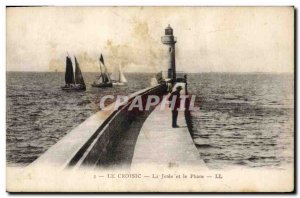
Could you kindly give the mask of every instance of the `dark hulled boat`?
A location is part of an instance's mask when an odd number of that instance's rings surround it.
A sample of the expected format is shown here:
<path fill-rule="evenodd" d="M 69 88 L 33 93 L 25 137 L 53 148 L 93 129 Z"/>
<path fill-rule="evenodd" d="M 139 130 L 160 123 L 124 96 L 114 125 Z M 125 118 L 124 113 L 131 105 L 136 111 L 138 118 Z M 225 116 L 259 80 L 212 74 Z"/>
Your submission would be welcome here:
<path fill-rule="evenodd" d="M 75 58 L 75 79 L 74 76 L 73 67 L 71 59 L 68 55 L 66 58 L 66 63 L 65 82 L 65 86 L 61 86 L 62 90 L 68 90 L 73 91 L 71 90 L 77 91 L 81 91 L 86 90 L 85 82 L 84 81 L 80 67 L 76 57 Z"/>
<path fill-rule="evenodd" d="M 104 63 L 104 60 L 102 54 L 101 55 L 99 59 L 100 72 L 100 76 L 99 76 L 97 81 L 93 82 L 92 87 L 97 87 L 101 88 L 108 87 L 112 87 L 113 85 L 109 75 L 108 74 L 106 67 Z"/>

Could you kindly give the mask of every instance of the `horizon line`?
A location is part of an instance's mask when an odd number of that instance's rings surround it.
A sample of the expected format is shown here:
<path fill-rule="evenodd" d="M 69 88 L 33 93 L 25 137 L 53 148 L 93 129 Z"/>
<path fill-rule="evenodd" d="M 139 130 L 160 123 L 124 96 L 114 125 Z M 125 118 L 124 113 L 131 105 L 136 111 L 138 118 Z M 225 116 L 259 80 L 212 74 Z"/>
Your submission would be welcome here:
<path fill-rule="evenodd" d="M 270 74 L 294 74 L 295 72 L 274 72 L 262 71 L 264 72 L 256 71 L 247 72 L 231 71 L 215 71 L 197 72 L 188 72 L 180 71 L 180 73 L 192 74 L 207 73 L 242 73 L 251 73 Z M 5 72 L 18 72 L 23 73 L 21 72 L 28 73 L 65 73 L 65 71 L 29 71 L 11 70 Z M 123 72 L 126 73 L 143 73 L 153 74 L 160 73 L 158 72 L 145 72 L 138 71 L 134 72 Z M 86 72 L 82 71 L 82 73 L 100 73 L 97 71 L 88 71 Z M 110 71 L 109 73 L 111 73 Z"/>

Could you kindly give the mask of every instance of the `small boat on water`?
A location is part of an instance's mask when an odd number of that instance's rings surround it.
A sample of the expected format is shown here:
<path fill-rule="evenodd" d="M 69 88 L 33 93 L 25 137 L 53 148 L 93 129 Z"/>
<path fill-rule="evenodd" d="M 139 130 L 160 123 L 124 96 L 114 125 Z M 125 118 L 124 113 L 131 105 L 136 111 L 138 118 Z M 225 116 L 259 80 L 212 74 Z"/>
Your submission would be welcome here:
<path fill-rule="evenodd" d="M 125 85 L 127 82 L 127 80 L 125 76 L 122 71 L 120 64 L 119 63 L 119 67 L 115 67 L 115 68 L 113 72 L 110 77 L 112 81 L 113 85 Z"/>
<path fill-rule="evenodd" d="M 62 90 L 73 91 L 81 91 L 86 90 L 85 82 L 84 81 L 80 67 L 76 57 L 74 57 L 75 59 L 75 76 L 74 78 L 73 66 L 71 58 L 68 55 L 66 58 L 66 64 L 65 81 L 65 85 L 61 87 Z"/>
<path fill-rule="evenodd" d="M 108 87 L 112 87 L 113 85 L 109 75 L 108 74 L 106 66 L 105 67 L 104 60 L 102 54 L 101 55 L 99 59 L 100 73 L 100 77 L 99 75 L 97 81 L 95 81 L 92 83 L 92 87 L 97 87 L 101 88 Z"/>

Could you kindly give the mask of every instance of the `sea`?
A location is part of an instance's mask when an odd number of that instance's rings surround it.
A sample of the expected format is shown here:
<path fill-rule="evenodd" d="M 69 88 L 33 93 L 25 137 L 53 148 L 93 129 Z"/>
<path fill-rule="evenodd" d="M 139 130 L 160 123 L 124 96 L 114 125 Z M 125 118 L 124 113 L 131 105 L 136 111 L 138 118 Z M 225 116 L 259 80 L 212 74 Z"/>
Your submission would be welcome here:
<path fill-rule="evenodd" d="M 187 75 L 189 94 L 197 95 L 196 104 L 200 109 L 191 113 L 192 131 L 193 137 L 201 157 L 210 169 L 222 169 L 228 167 L 241 166 L 250 168 L 263 167 L 274 168 L 292 164 L 294 160 L 294 78 L 293 74 L 241 73 L 195 73 Z M 6 79 L 6 157 L 8 166 L 25 166 L 32 162 L 74 128 L 90 116 L 100 110 L 98 103 L 103 95 L 127 95 L 136 91 L 150 86 L 150 81 L 154 74 L 142 73 L 131 73 L 125 74 L 129 81 L 127 85 L 100 89 L 89 86 L 96 79 L 97 73 L 83 73 L 88 90 L 81 92 L 66 92 L 59 89 L 64 83 L 64 73 L 56 72 L 7 72 Z M 114 102 L 110 100 L 107 104 Z"/>

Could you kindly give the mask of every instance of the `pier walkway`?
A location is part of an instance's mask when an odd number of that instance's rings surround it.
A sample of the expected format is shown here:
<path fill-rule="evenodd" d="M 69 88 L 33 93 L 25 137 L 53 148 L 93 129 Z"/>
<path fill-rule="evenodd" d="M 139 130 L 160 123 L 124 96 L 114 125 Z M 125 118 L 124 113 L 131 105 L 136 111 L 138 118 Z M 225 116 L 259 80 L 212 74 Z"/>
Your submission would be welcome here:
<path fill-rule="evenodd" d="M 168 168 L 173 167 L 182 167 L 189 166 L 207 170 L 204 162 L 201 158 L 188 129 L 184 111 L 178 113 L 178 122 L 179 128 L 171 128 L 172 116 L 171 110 L 167 107 L 161 108 L 161 104 L 156 107 L 151 108 L 151 111 L 137 112 L 127 111 L 127 109 L 134 99 L 139 96 L 145 101 L 149 95 L 153 95 L 164 96 L 166 87 L 163 85 L 156 85 L 134 93 L 129 96 L 130 100 L 121 104 L 116 110 L 105 111 L 101 111 L 92 116 L 71 131 L 64 137 L 30 165 L 29 169 L 46 165 L 62 170 L 71 168 L 75 170 L 82 167 L 99 168 L 123 168 L 127 169 L 142 168 L 153 166 L 153 168 L 164 167 Z M 174 89 L 179 85 L 183 88 L 181 94 L 185 94 L 185 83 L 177 83 Z"/>
<path fill-rule="evenodd" d="M 147 167 L 151 166 L 156 167 L 158 166 L 163 168 L 191 166 L 206 170 L 208 169 L 201 158 L 188 129 L 185 118 L 184 111 L 179 111 L 177 124 L 179 125 L 179 128 L 171 128 L 172 118 L 172 114 L 170 109 L 166 107 L 161 110 L 161 106 L 159 104 L 149 116 L 144 123 L 139 134 L 135 147 L 132 161 L 131 168 Z"/>

